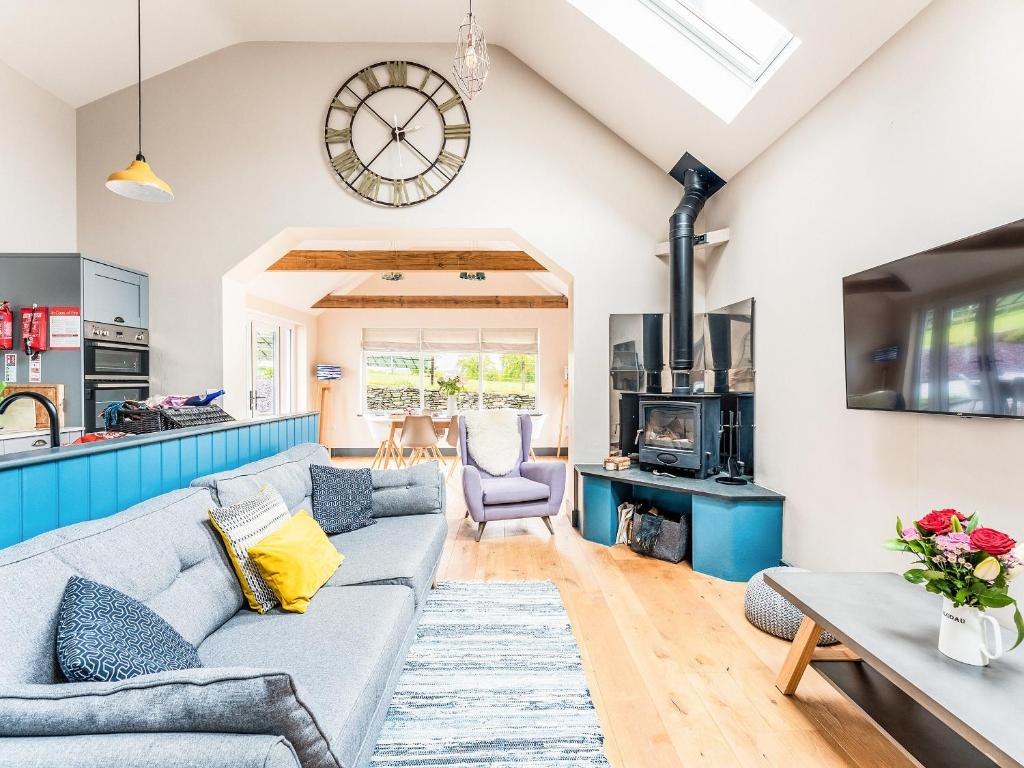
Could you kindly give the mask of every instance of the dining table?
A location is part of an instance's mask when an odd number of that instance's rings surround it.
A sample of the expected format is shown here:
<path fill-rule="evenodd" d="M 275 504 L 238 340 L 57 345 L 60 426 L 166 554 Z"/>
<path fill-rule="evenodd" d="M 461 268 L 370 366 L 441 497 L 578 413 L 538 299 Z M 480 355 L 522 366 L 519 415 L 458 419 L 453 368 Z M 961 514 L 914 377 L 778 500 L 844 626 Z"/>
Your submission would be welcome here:
<path fill-rule="evenodd" d="M 365 418 L 377 424 L 388 424 L 388 436 L 385 450 L 383 468 L 388 468 L 392 458 L 394 459 L 397 467 L 403 467 L 406 463 L 396 439 L 402 428 L 407 414 L 400 414 L 384 414 L 366 415 Z M 448 429 L 451 419 L 451 415 L 431 415 L 435 431 L 442 431 Z"/>
<path fill-rule="evenodd" d="M 395 413 L 391 414 L 362 414 L 365 419 L 379 425 L 388 425 L 388 434 L 385 450 L 383 468 L 387 470 L 393 457 L 397 467 L 405 467 L 405 459 L 396 439 L 402 428 L 407 415 L 420 415 L 418 414 Z M 435 431 L 441 432 L 449 428 L 452 416 L 447 414 L 431 414 Z M 545 414 L 534 412 L 529 414 L 535 425 L 534 429 Z M 536 460 L 536 456 L 531 456 L 532 460 Z"/>

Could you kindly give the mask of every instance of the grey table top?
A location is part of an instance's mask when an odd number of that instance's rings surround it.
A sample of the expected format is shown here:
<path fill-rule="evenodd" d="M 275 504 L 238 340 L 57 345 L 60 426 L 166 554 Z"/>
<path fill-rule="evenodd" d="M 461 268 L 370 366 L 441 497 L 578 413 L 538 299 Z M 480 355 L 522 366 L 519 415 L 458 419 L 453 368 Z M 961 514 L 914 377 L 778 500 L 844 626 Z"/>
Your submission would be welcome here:
<path fill-rule="evenodd" d="M 751 483 L 739 486 L 716 483 L 713 477 L 702 479 L 675 476 L 657 475 L 650 471 L 640 469 L 634 466 L 624 470 L 607 470 L 600 464 L 578 464 L 574 467 L 581 475 L 605 478 L 615 481 L 695 495 L 734 500 L 763 501 L 782 501 L 786 497 L 774 491 Z"/>
<path fill-rule="evenodd" d="M 778 571 L 765 574 L 765 581 L 856 652 L 868 664 L 963 737 L 1002 765 L 1024 764 L 1024 729 L 1020 722 L 1024 707 L 1024 645 L 986 667 L 974 667 L 951 660 L 937 650 L 941 599 L 891 573 L 809 573 Z M 1010 632 L 1004 632 L 1005 647 L 1012 645 Z"/>

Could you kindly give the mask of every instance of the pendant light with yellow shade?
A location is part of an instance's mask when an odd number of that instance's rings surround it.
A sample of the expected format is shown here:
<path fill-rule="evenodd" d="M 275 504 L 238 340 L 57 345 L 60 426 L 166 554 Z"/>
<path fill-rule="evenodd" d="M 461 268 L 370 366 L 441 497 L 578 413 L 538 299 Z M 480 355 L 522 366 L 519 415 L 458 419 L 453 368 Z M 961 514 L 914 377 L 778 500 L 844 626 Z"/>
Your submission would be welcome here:
<path fill-rule="evenodd" d="M 142 82 L 141 61 L 141 0 L 138 0 L 137 13 L 138 71 L 137 92 L 138 114 L 138 133 L 139 147 L 135 160 L 124 170 L 115 171 L 107 178 L 106 187 L 116 194 L 132 199 L 147 202 L 169 202 L 175 197 L 170 186 L 155 174 L 147 162 L 142 152 L 142 99 L 141 86 Z"/>

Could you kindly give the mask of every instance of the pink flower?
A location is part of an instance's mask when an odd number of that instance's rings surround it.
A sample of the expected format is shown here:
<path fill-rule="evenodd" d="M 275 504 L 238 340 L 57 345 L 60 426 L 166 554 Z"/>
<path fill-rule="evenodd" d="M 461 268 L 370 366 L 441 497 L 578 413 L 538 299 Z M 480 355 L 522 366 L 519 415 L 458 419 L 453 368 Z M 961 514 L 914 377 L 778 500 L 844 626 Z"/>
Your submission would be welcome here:
<path fill-rule="evenodd" d="M 919 531 L 913 526 L 908 526 L 903 528 L 902 533 L 902 538 L 908 541 L 915 540 L 919 540 L 921 537 Z"/>

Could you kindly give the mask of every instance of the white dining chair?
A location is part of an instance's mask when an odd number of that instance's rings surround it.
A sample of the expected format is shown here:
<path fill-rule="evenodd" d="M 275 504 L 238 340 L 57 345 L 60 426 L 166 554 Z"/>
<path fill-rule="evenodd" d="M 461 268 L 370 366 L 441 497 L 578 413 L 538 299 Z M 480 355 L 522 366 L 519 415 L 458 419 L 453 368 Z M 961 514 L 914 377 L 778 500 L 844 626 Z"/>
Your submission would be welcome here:
<path fill-rule="evenodd" d="M 366 415 L 364 417 L 372 440 L 378 447 L 371 466 L 372 469 L 377 469 L 383 465 L 388 455 L 390 435 L 390 419 L 386 419 L 378 416 Z"/>

